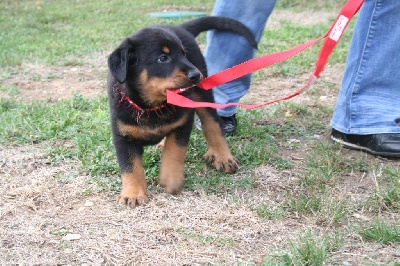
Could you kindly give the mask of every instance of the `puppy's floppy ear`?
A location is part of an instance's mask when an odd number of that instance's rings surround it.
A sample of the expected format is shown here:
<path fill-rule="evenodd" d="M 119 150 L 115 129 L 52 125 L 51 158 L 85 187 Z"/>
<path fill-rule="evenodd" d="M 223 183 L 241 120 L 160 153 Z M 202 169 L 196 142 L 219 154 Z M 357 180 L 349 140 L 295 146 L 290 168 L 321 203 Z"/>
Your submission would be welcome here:
<path fill-rule="evenodd" d="M 116 78 L 119 83 L 124 83 L 126 80 L 129 60 L 136 60 L 134 57 L 134 49 L 133 45 L 129 40 L 125 40 L 117 49 L 112 52 L 108 59 L 108 65 L 112 75 Z"/>

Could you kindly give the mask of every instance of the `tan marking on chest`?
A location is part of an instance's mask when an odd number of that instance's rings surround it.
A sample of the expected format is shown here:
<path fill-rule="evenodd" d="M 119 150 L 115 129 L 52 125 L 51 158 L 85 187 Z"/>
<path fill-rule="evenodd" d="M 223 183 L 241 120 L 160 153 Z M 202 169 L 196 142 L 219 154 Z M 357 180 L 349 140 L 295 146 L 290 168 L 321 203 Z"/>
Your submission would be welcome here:
<path fill-rule="evenodd" d="M 165 136 L 166 135 L 173 130 L 180 126 L 184 125 L 187 121 L 187 114 L 185 114 L 182 118 L 178 120 L 171 124 L 161 126 L 152 128 L 146 126 L 140 125 L 132 125 L 126 124 L 120 121 L 117 122 L 118 129 L 121 135 L 124 136 L 128 136 L 137 139 L 148 139 L 150 136 L 155 135 L 161 135 Z"/>

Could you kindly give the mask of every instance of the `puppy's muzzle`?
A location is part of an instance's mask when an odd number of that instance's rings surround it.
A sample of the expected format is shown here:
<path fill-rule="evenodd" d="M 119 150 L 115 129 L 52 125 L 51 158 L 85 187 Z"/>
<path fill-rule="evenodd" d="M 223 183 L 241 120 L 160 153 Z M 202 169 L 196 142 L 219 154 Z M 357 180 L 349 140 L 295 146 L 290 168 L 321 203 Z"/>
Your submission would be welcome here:
<path fill-rule="evenodd" d="M 197 85 L 203 78 L 203 75 L 197 70 L 189 70 L 189 72 L 188 70 L 186 74 L 187 76 L 187 77 L 193 85 Z"/>

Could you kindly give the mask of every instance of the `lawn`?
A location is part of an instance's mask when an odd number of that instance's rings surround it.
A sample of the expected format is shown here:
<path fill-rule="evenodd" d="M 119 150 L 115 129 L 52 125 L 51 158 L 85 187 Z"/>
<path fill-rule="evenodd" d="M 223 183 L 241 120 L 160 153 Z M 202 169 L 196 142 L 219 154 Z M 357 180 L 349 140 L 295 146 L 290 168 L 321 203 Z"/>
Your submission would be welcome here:
<path fill-rule="evenodd" d="M 146 147 L 144 160 L 151 201 L 147 205 L 132 209 L 116 205 L 115 199 L 121 186 L 115 154 L 111 140 L 106 90 L 107 56 L 125 37 L 143 27 L 152 24 L 179 24 L 183 20 L 164 20 L 151 17 L 148 12 L 171 10 L 196 10 L 210 14 L 214 1 L 170 0 L 142 1 L 4 1 L 0 4 L 0 153 L 0 264 L 52 265 L 57 264 L 80 265 L 305 265 L 400 265 L 400 162 L 343 149 L 329 140 L 329 122 L 339 87 L 354 22 L 350 26 L 331 58 L 320 80 L 307 92 L 289 101 L 250 111 L 238 111 L 239 127 L 236 135 L 228 138 L 228 143 L 241 165 L 238 173 L 231 175 L 220 173 L 207 166 L 202 160 L 207 147 L 202 133 L 193 129 L 186 164 L 184 192 L 176 196 L 167 195 L 157 184 L 161 154 L 157 147 Z M 311 3 L 281 0 L 272 14 L 259 47 L 258 55 L 284 50 L 325 34 L 344 1 L 315 1 Z M 303 84 L 312 70 L 319 49 L 318 45 L 287 61 L 255 73 L 251 91 L 242 101 L 250 103 L 265 101 L 288 94 Z M 204 49 L 206 35 L 202 33 L 197 40 Z"/>

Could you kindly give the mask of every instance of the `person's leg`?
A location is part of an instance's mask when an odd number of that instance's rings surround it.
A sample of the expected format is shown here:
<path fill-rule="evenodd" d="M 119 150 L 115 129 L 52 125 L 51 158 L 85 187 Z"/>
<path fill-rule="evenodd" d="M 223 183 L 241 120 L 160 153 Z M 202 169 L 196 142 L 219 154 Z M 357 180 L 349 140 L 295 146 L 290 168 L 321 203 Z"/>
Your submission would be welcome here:
<path fill-rule="evenodd" d="M 207 37 L 207 42 L 205 56 L 209 75 L 213 74 L 253 58 L 255 54 L 255 50 L 243 37 L 233 33 L 214 31 L 209 31 Z M 260 40 L 265 27 L 266 22 L 275 5 L 276 0 L 217 0 L 213 10 L 212 15 L 217 16 L 222 16 L 232 18 L 241 22 L 249 28 L 253 33 L 257 41 Z M 240 98 L 246 94 L 249 88 L 251 81 L 251 74 L 247 76 L 217 87 L 213 89 L 215 101 L 217 103 L 239 102 Z M 234 115 L 236 111 L 237 107 L 228 107 L 230 108 L 216 110 L 221 117 L 228 117 Z"/>
<path fill-rule="evenodd" d="M 332 140 L 346 139 L 345 144 L 359 144 L 363 147 L 368 146 L 366 150 L 373 153 L 377 149 L 387 149 L 393 154 L 400 153 L 400 44 L 400 1 L 378 0 L 366 0 L 360 12 L 351 43 L 349 51 L 342 83 L 331 122 L 333 130 Z M 380 133 L 383 137 L 373 136 Z"/>
<path fill-rule="evenodd" d="M 356 25 L 347 60 L 343 79 L 332 120 L 330 125 L 337 130 L 345 133 L 356 134 L 400 133 L 400 33 L 400 1 L 378 0 L 366 0 L 362 8 Z"/>

